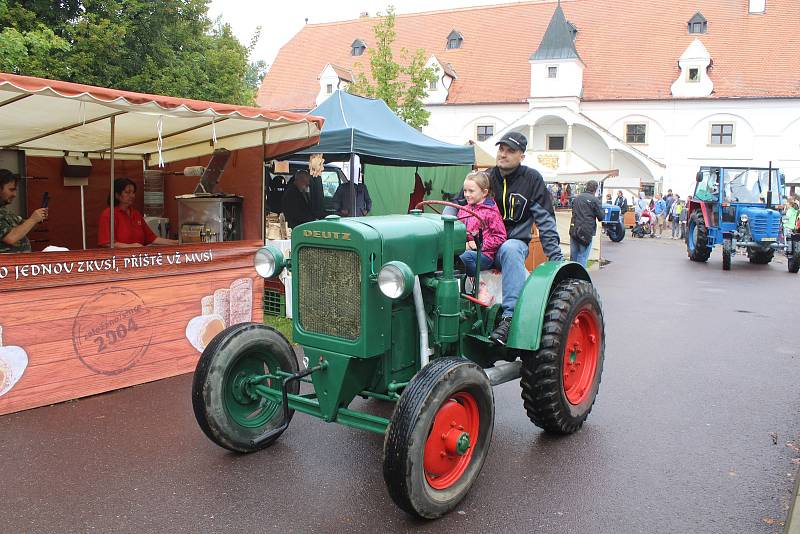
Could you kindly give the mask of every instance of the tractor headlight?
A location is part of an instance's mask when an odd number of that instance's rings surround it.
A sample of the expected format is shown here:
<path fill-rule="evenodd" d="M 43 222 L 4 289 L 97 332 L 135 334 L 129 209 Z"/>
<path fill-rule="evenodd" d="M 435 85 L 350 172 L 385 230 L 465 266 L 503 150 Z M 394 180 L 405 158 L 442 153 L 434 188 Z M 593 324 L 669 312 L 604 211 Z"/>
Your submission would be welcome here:
<path fill-rule="evenodd" d="M 409 266 L 402 262 L 398 261 L 391 261 L 384 265 L 379 272 L 378 277 L 378 285 L 381 292 L 388 298 L 393 300 L 397 300 L 405 298 L 410 294 L 413 288 L 414 275 Z"/>
<path fill-rule="evenodd" d="M 254 265 L 256 271 L 262 278 L 271 278 L 276 276 L 282 271 L 285 266 L 285 261 L 282 252 L 278 249 L 272 246 L 266 246 L 259 249 L 255 254 Z"/>
<path fill-rule="evenodd" d="M 740 222 L 744 224 L 746 224 L 749 220 L 749 218 L 747 214 L 742 214 L 740 217 Z"/>

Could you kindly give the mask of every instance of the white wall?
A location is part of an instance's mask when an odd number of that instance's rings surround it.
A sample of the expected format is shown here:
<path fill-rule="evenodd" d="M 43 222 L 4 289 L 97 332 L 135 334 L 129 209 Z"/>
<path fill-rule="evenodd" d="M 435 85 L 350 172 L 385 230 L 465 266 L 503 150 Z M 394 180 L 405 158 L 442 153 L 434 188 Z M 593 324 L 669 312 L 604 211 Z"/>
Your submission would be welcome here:
<path fill-rule="evenodd" d="M 770 161 L 783 170 L 788 180 L 800 180 L 800 99 L 689 99 L 660 101 L 582 102 L 580 111 L 614 135 L 624 140 L 624 123 L 644 121 L 647 125 L 647 144 L 633 146 L 666 166 L 663 170 L 663 190 L 671 188 L 683 197 L 693 191 L 695 174 L 699 166 L 712 164 L 766 166 Z M 427 107 L 431 113 L 430 124 L 422 130 L 426 134 L 444 141 L 461 144 L 474 137 L 476 124 L 494 124 L 496 133 L 528 112 L 527 104 L 513 105 L 444 105 Z M 576 126 L 573 130 L 573 149 L 579 157 L 599 166 L 611 160 L 608 150 L 600 138 Z M 734 147 L 709 146 L 708 135 L 711 122 L 728 122 L 735 123 Z M 544 150 L 544 133 L 549 131 L 566 133 L 566 124 L 548 120 L 548 125 L 535 128 L 531 149 Z M 630 156 L 623 156 L 617 150 L 614 165 L 625 172 L 635 172 L 640 163 Z"/>
<path fill-rule="evenodd" d="M 541 98 L 567 96 L 581 96 L 582 92 L 583 68 L 582 61 L 575 59 L 567 60 L 543 60 L 531 61 L 531 88 L 530 97 L 535 98 Z M 553 78 L 548 78 L 548 67 L 557 67 L 557 76 Z"/>
<path fill-rule="evenodd" d="M 527 104 L 504 104 L 500 105 L 443 105 L 425 106 L 431 113 L 428 126 L 423 127 L 423 133 L 440 140 L 456 144 L 463 144 L 470 140 L 476 140 L 476 125 L 494 125 L 495 134 L 503 129 L 527 111 Z"/>

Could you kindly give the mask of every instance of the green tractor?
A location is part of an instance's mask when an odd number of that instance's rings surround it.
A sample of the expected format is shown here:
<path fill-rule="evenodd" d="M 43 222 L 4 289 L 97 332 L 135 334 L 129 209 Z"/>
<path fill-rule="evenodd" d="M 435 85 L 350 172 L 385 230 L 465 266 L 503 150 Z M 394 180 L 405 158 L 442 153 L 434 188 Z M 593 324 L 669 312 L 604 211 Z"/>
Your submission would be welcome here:
<path fill-rule="evenodd" d="M 494 426 L 493 386 L 521 378 L 522 401 L 530 421 L 551 434 L 573 434 L 588 417 L 597 394 L 604 360 L 604 322 L 598 295 L 584 267 L 572 262 L 546 262 L 533 271 L 521 291 L 506 346 L 497 346 L 489 338 L 501 307 L 478 300 L 479 272 L 468 291 L 465 275 L 455 270 L 455 255 L 465 250 L 466 228 L 455 216 L 413 212 L 407 215 L 354 218 L 334 216 L 299 226 L 293 231 L 291 262 L 276 247 L 263 247 L 255 257 L 256 271 L 265 278 L 277 277 L 286 266 L 292 273 L 293 336 L 305 355 L 301 367 L 292 345 L 277 331 L 260 323 L 238 324 L 220 333 L 203 352 L 194 375 L 192 397 L 195 416 L 204 433 L 217 445 L 244 454 L 269 446 L 286 430 L 295 411 L 384 435 L 383 476 L 391 497 L 406 512 L 424 518 L 437 518 L 452 510 L 466 494 L 479 473 L 486 458 Z M 356 395 L 396 403 L 390 419 L 350 408 Z"/>

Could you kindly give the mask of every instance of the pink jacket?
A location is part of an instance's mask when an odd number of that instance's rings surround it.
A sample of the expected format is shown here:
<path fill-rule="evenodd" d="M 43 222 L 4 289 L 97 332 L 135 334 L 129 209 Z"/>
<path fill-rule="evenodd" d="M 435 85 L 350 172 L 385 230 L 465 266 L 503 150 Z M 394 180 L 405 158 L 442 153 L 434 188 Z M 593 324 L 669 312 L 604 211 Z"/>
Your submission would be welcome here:
<path fill-rule="evenodd" d="M 466 206 L 479 215 L 483 220 L 486 226 L 483 232 L 483 241 L 481 254 L 493 260 L 497 251 L 501 245 L 507 238 L 505 226 L 495 201 L 491 198 L 487 198 L 483 203 L 473 206 Z M 458 218 L 467 225 L 467 241 L 473 241 L 478 234 L 480 228 L 480 224 L 478 220 L 463 209 L 459 209 Z"/>

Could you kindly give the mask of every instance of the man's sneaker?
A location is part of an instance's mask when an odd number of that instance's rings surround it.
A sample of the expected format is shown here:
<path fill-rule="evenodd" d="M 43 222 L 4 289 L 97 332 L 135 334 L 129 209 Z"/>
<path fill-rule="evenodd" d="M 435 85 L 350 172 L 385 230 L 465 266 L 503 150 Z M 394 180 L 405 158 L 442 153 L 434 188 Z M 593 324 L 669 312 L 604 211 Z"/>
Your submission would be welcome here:
<path fill-rule="evenodd" d="M 502 317 L 499 323 L 490 335 L 490 338 L 494 343 L 505 346 L 507 340 L 512 318 L 510 317 Z"/>

